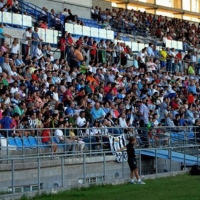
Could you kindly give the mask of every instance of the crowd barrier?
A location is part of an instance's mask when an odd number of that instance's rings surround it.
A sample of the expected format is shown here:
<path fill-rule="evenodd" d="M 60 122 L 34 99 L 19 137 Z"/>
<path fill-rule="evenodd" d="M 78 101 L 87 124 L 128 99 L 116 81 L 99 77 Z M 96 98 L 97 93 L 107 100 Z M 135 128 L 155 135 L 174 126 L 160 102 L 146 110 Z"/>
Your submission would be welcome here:
<path fill-rule="evenodd" d="M 99 128 L 99 135 L 87 136 L 87 141 L 85 145 L 88 149 L 82 152 L 78 151 L 79 144 L 78 140 L 73 144 L 75 145 L 74 152 L 65 150 L 68 144 L 63 144 L 56 143 L 56 138 L 54 138 L 53 133 L 56 129 L 51 129 L 51 136 L 52 144 L 50 143 L 49 145 L 41 143 L 41 131 L 46 129 L 36 129 L 18 130 L 22 133 L 21 137 L 5 137 L 1 136 L 0 138 L 1 146 L 0 155 L 0 160 L 2 167 L 1 173 L 9 173 L 9 177 L 0 183 L 3 187 L 7 189 L 9 193 L 22 193 L 26 191 L 33 191 L 33 186 L 37 191 L 52 188 L 52 185 L 47 184 L 46 176 L 43 171 L 50 167 L 56 177 L 51 177 L 53 181 L 52 184 L 57 183 L 55 187 L 66 187 L 72 184 L 74 186 L 83 184 L 97 183 L 99 178 L 101 178 L 101 182 L 124 180 L 128 180 L 129 176 L 129 171 L 127 163 L 126 151 L 121 153 L 121 163 L 114 162 L 117 156 L 116 151 L 119 148 L 127 144 L 127 137 L 133 135 L 137 138 L 137 142 L 148 133 L 149 148 L 144 148 L 135 144 L 138 166 L 141 177 L 144 175 L 163 173 L 163 164 L 160 158 L 165 160 L 164 170 L 168 172 L 184 170 L 192 166 L 187 163 L 199 163 L 199 142 L 197 142 L 195 127 L 160 127 L 148 129 L 146 128 L 138 128 L 132 127 L 132 134 L 130 134 L 123 128 L 110 127 L 111 130 L 108 134 L 104 135 L 106 128 Z M 23 179 L 18 180 L 17 178 L 21 170 L 20 165 L 21 167 L 28 166 L 30 162 L 32 165 L 30 170 L 35 170 L 33 180 L 25 183 Z M 116 146 L 114 152 L 107 148 L 103 148 L 103 143 L 108 141 L 103 139 L 106 137 L 111 137 L 110 145 Z M 73 177 L 72 181 L 69 170 L 76 165 L 81 169 Z M 73 130 L 76 130 L 79 137 L 83 137 L 83 131 L 93 128 L 83 129 L 74 128 Z M 52 152 L 54 144 L 57 144 L 58 148 L 63 150 L 56 152 L 53 158 Z M 25 131 L 35 131 L 35 136 L 24 136 Z M 93 143 L 92 137 L 97 137 L 97 136 L 101 137 L 98 143 Z M 142 155 L 150 156 L 151 162 L 143 162 L 146 157 L 142 157 Z M 114 134 L 114 128 L 123 131 L 121 135 Z M 96 148 L 92 151 L 92 145 L 98 145 L 102 148 Z M 11 130 L 5 130 L 6 135 L 9 136 Z M 180 164 L 176 164 L 176 168 L 174 168 L 174 161 Z M 48 161 L 50 157 L 55 159 L 52 161 Z M 122 142 L 120 138 L 124 138 L 126 140 Z M 29 167 L 25 167 L 25 171 L 29 170 Z M 73 180 L 78 180 L 75 185 Z M 99 166 L 94 167 L 94 163 Z M 29 178 L 28 174 L 25 178 Z M 5 163 L 7 168 L 5 169 Z M 112 175 L 111 177 L 107 174 Z M 93 168 L 91 172 L 91 167 Z M 118 173 L 113 173 L 113 171 Z"/>
<path fill-rule="evenodd" d="M 129 46 L 132 50 L 133 51 L 138 52 L 145 47 L 148 47 L 148 44 L 132 41 L 116 40 L 114 40 L 114 31 L 104 29 L 100 29 L 91 27 L 83 26 L 69 23 L 65 23 L 65 31 L 67 31 L 72 34 L 78 37 L 79 36 L 85 36 L 92 37 L 96 40 L 99 41 L 102 39 L 107 40 L 105 39 L 113 40 L 115 43 L 116 44 L 117 42 L 124 43 Z M 173 48 L 174 48 L 178 50 L 183 50 L 183 44 L 181 41 L 167 40 L 166 41 L 166 47 Z"/>
<path fill-rule="evenodd" d="M 1 23 L 4 23 L 10 26 L 19 26 L 19 28 L 33 27 L 32 26 L 32 17 L 30 16 L 25 15 L 21 14 L 17 14 L 8 12 L 0 12 L 0 19 Z"/>
<path fill-rule="evenodd" d="M 175 48 L 177 50 L 183 50 L 183 42 L 180 41 L 170 40 L 167 39 L 166 42 L 166 47 L 173 48 Z"/>
<path fill-rule="evenodd" d="M 77 25 L 78 24 L 65 23 L 65 31 L 67 31 L 72 34 L 80 36 L 84 35 L 85 36 L 104 39 L 114 40 L 114 31 L 110 30 L 96 28 L 92 27 Z"/>
<path fill-rule="evenodd" d="M 144 147 L 160 147 L 183 146 L 194 145 L 199 144 L 200 138 L 196 137 L 196 131 L 195 127 L 160 127 L 148 129 L 146 128 L 139 128 L 131 127 L 128 129 L 117 127 L 109 127 L 105 128 L 98 128 L 99 132 L 98 134 L 92 135 L 92 128 L 84 129 L 86 128 L 77 128 L 69 129 L 67 128 L 63 129 L 63 138 L 65 138 L 64 142 L 60 143 L 60 142 L 56 136 L 54 136 L 55 129 L 50 129 L 51 135 L 51 144 L 46 144 L 41 142 L 46 137 L 42 136 L 42 131 L 47 129 L 35 129 L 9 130 L 1 131 L 0 144 L 1 142 L 1 152 L 3 151 L 5 156 L 9 157 L 13 155 L 9 153 L 15 151 L 20 155 L 25 156 L 29 149 L 28 154 L 35 155 L 39 155 L 41 152 L 48 155 L 52 153 L 54 146 L 53 144 L 56 144 L 58 148 L 62 149 L 61 153 L 68 154 L 81 154 L 85 152 L 96 152 L 111 151 L 112 149 L 110 145 L 110 136 L 118 138 L 118 137 L 123 135 L 123 141 L 128 140 L 129 136 L 133 136 L 137 138 L 137 146 L 141 148 Z M 76 139 L 71 139 L 69 135 L 70 130 L 76 133 L 77 137 Z M 80 147 L 83 146 L 83 143 L 79 141 L 84 141 L 84 151 L 80 151 Z M 11 133 L 15 133 L 16 135 L 14 138 Z"/>
<path fill-rule="evenodd" d="M 41 38 L 42 38 L 44 43 L 57 44 L 58 42 L 58 36 L 60 36 L 60 35 L 59 31 L 55 30 L 49 29 L 38 28 L 38 33 Z M 34 31 L 34 28 L 33 29 Z"/>

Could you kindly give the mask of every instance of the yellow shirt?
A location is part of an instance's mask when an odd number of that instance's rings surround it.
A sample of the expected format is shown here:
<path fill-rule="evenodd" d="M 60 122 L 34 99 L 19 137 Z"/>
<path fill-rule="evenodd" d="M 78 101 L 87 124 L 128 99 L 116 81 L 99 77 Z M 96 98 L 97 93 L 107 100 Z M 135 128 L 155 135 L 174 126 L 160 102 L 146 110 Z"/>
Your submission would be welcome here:
<path fill-rule="evenodd" d="M 165 50 L 161 50 L 160 52 L 161 58 L 160 56 L 160 61 L 166 61 L 167 56 L 167 52 Z"/>

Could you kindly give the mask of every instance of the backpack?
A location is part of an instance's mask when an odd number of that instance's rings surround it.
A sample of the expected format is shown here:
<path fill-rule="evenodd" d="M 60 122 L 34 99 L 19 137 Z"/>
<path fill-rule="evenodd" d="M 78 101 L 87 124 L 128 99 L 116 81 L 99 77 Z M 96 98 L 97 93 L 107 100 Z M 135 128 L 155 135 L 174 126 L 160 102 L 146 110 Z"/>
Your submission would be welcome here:
<path fill-rule="evenodd" d="M 190 175 L 200 175 L 200 167 L 197 165 L 193 165 L 190 171 Z"/>

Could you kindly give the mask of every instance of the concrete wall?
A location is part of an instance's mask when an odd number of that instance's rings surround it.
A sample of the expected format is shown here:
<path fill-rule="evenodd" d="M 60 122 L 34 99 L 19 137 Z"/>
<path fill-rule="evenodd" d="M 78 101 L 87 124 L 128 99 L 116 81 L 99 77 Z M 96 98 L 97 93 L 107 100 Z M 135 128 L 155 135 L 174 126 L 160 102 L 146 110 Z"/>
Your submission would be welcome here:
<path fill-rule="evenodd" d="M 103 177 L 104 183 L 119 182 L 123 180 L 129 180 L 129 168 L 127 162 L 122 163 L 118 163 L 114 161 L 114 156 L 106 156 L 105 161 L 105 169 L 104 166 L 104 161 L 102 156 L 95 156 L 90 157 L 86 157 L 85 162 L 85 178 L 98 177 Z M 47 159 L 40 159 L 40 181 L 43 190 L 54 188 L 56 184 L 58 187 L 62 187 L 62 174 L 61 159 L 56 160 L 52 160 L 45 158 Z M 22 162 L 22 160 L 15 161 L 14 166 L 14 187 L 18 187 L 28 185 L 38 185 L 38 164 L 36 160 L 33 159 L 28 161 Z M 83 185 L 84 169 L 84 165 L 83 158 L 68 158 L 63 160 L 63 173 L 64 183 L 63 187 L 66 189 Z M 11 164 L 1 163 L 0 168 L 0 192 L 4 192 L 8 191 L 8 188 L 12 186 L 12 168 Z M 155 158 L 146 156 L 142 156 L 142 171 L 141 175 L 149 175 L 155 173 Z M 158 172 L 162 174 L 166 165 L 164 160 L 158 158 Z M 178 163 L 172 162 L 172 167 L 173 171 L 180 171 L 180 164 Z M 167 165 L 167 169 L 169 172 L 169 161 Z M 139 157 L 138 160 L 138 166 L 140 169 L 139 162 Z M 102 182 L 97 182 L 97 184 L 102 183 Z"/>
<path fill-rule="evenodd" d="M 112 9 L 111 2 L 107 2 L 103 0 L 92 0 L 92 6 L 95 7 L 96 6 L 101 7 L 102 11 L 103 10 L 107 9 L 105 8 Z"/>
<path fill-rule="evenodd" d="M 64 8 L 66 8 L 71 9 L 72 13 L 84 18 L 90 19 L 91 17 L 90 9 L 92 5 L 91 0 L 86 0 L 86 4 L 85 1 L 80 1 L 83 3 L 78 3 L 81 2 L 76 0 L 74 1 L 72 0 L 68 1 L 50 0 L 27 0 L 24 2 L 28 2 L 33 4 L 41 8 L 44 7 L 46 7 L 49 11 L 53 8 L 54 9 L 56 13 L 63 12 Z"/>

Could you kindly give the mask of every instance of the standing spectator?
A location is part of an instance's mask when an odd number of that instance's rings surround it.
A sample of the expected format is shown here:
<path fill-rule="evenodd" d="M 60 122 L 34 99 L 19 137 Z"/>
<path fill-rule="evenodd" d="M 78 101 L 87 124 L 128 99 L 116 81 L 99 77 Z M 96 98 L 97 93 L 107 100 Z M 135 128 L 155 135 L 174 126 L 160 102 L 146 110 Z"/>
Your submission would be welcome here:
<path fill-rule="evenodd" d="M 4 26 L 2 22 L 0 25 L 0 45 L 2 45 L 5 39 L 5 37 L 7 37 L 11 38 L 11 36 L 9 34 L 5 33 L 3 27 L 4 29 Z"/>
<path fill-rule="evenodd" d="M 186 54 L 185 55 L 183 59 L 184 65 L 184 73 L 187 74 L 188 74 L 188 70 L 189 64 L 191 61 L 191 52 L 190 51 Z"/>
<path fill-rule="evenodd" d="M 32 38 L 31 53 L 32 58 L 33 56 L 37 56 L 37 52 L 36 51 L 40 41 L 41 43 L 43 41 L 39 36 L 38 31 L 38 27 L 36 27 L 35 26 L 34 31 L 32 34 Z"/>
<path fill-rule="evenodd" d="M 97 61 L 97 56 L 96 58 L 97 54 L 97 42 L 95 41 L 94 40 L 90 51 L 90 56 L 92 61 L 95 62 Z"/>
<path fill-rule="evenodd" d="M 182 53 L 180 50 L 176 55 L 176 60 L 175 61 L 176 65 L 175 70 L 177 72 L 182 72 L 183 71 L 182 60 Z"/>
<path fill-rule="evenodd" d="M 66 41 L 66 34 L 67 33 L 63 32 L 59 42 L 60 42 L 60 52 L 61 56 L 60 54 L 60 59 L 65 59 L 65 51 L 67 42 Z"/>
<path fill-rule="evenodd" d="M 162 50 L 158 53 L 160 53 L 160 66 L 162 70 L 165 70 L 166 66 L 167 53 L 164 46 L 163 48 L 162 46 Z"/>
<path fill-rule="evenodd" d="M 82 47 L 79 45 L 77 45 L 74 52 L 75 57 L 77 61 L 77 65 L 76 65 L 78 69 L 80 66 L 82 61 L 84 61 L 84 58 L 82 53 L 81 50 Z"/>
<path fill-rule="evenodd" d="M 138 132 L 142 141 L 144 145 L 144 147 L 148 148 L 149 147 L 148 136 L 147 129 L 149 121 L 149 109 L 144 103 L 146 99 L 146 98 L 147 97 L 143 98 L 143 101 L 139 100 L 138 103 L 139 110 L 136 112 L 134 113 L 139 116 L 139 120 L 140 128 L 143 129 L 138 131 Z"/>
<path fill-rule="evenodd" d="M 156 56 L 154 55 L 153 46 L 155 46 L 151 43 L 149 43 L 149 45 L 147 49 L 147 54 L 152 57 Z"/>

